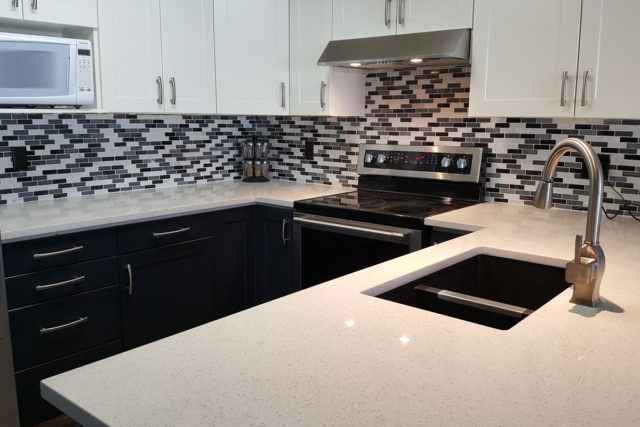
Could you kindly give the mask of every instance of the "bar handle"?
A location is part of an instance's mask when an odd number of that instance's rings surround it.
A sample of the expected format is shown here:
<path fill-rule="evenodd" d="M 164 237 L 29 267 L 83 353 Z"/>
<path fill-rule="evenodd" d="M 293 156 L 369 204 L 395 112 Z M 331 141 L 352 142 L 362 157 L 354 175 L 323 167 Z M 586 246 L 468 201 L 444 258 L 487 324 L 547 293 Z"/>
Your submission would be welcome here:
<path fill-rule="evenodd" d="M 581 102 L 581 106 L 583 107 L 587 107 L 586 91 L 588 79 L 588 70 L 585 70 L 583 77 L 582 97 Z"/>
<path fill-rule="evenodd" d="M 33 258 L 36 260 L 44 259 L 54 257 L 66 255 L 76 253 L 82 251 L 84 248 L 83 244 L 78 246 L 75 246 L 71 248 L 58 251 L 51 252 L 45 253 L 37 253 L 33 254 Z"/>
<path fill-rule="evenodd" d="M 12 5 L 14 8 L 18 8 L 20 4 L 19 5 L 19 0 L 12 0 Z"/>
<path fill-rule="evenodd" d="M 170 103 L 173 105 L 177 104 L 176 103 L 176 87 L 175 78 L 173 77 L 171 77 L 169 81 L 171 88 L 171 94 Z"/>
<path fill-rule="evenodd" d="M 289 241 L 289 238 L 286 238 L 286 233 L 285 235 L 287 221 L 283 217 L 282 224 L 282 238 L 283 246 L 286 246 L 288 241 Z"/>
<path fill-rule="evenodd" d="M 318 226 L 328 230 L 349 231 L 356 232 L 371 236 L 378 236 L 390 238 L 403 239 L 407 237 L 407 234 L 401 232 L 389 231 L 378 228 L 369 228 L 364 226 L 348 224 L 338 222 L 296 217 L 293 221 L 301 224 L 311 226 Z"/>
<path fill-rule="evenodd" d="M 281 94 L 281 106 L 283 109 L 286 108 L 286 87 L 285 82 L 281 82 L 280 84 Z"/>
<path fill-rule="evenodd" d="M 80 317 L 76 320 L 68 323 L 52 327 L 46 328 L 40 327 L 40 334 L 43 335 L 55 332 L 73 327 L 88 322 L 88 317 Z"/>
<path fill-rule="evenodd" d="M 32 9 L 37 10 L 38 8 L 38 0 L 32 0 L 31 5 Z"/>
<path fill-rule="evenodd" d="M 560 106 L 562 107 L 566 106 L 566 83 L 568 75 L 568 71 L 563 71 L 562 76 L 561 93 Z"/>
<path fill-rule="evenodd" d="M 405 19 L 406 1 L 407 0 L 398 0 L 399 2 L 398 10 L 399 18 L 398 16 L 398 21 L 400 25 L 404 26 L 406 21 Z"/>
<path fill-rule="evenodd" d="M 157 92 L 157 104 L 161 105 L 162 103 L 163 105 L 163 89 L 162 78 L 163 77 L 159 76 L 156 78 Z"/>
<path fill-rule="evenodd" d="M 326 90 L 327 84 L 323 81 L 321 81 L 320 88 L 320 105 L 323 110 L 326 106 L 325 92 Z"/>
<path fill-rule="evenodd" d="M 127 289 L 128 295 L 130 295 L 130 297 L 133 293 L 133 274 L 131 264 L 127 264 L 126 267 L 125 267 L 128 273 L 129 283 L 129 285 Z"/>
<path fill-rule="evenodd" d="M 39 292 L 44 291 L 56 288 L 61 287 L 67 286 L 83 282 L 86 278 L 84 275 L 77 277 L 71 279 L 55 283 L 44 285 L 38 285 L 34 288 Z"/>
<path fill-rule="evenodd" d="M 180 228 L 180 229 L 164 232 L 153 232 L 152 234 L 154 238 L 164 237 L 183 233 L 190 231 L 192 229 L 189 227 Z"/>
<path fill-rule="evenodd" d="M 386 27 L 390 27 L 391 24 L 390 13 L 391 0 L 385 0 L 385 11 L 384 24 Z"/>

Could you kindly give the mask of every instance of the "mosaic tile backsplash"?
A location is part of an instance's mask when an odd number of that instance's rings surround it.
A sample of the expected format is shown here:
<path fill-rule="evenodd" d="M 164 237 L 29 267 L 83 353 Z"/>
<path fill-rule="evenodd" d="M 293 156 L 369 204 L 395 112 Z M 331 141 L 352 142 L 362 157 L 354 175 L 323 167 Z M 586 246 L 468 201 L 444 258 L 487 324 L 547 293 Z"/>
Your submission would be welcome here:
<path fill-rule="evenodd" d="M 357 183 L 356 162 L 359 143 L 478 146 L 484 149 L 483 187 L 485 200 L 523 204 L 531 200 L 545 160 L 554 143 L 567 136 L 579 136 L 590 142 L 598 152 L 610 156 L 611 166 L 609 181 L 628 200 L 640 203 L 640 120 L 593 120 L 469 118 L 467 114 L 470 67 L 435 70 L 425 68 L 374 71 L 367 78 L 367 114 L 365 118 L 126 115 L 110 114 L 0 114 L 0 204 L 196 183 L 240 179 L 240 142 L 253 133 L 258 134 L 271 141 L 272 179 L 353 186 Z M 589 183 L 580 177 L 580 164 L 575 156 L 567 156 L 559 167 L 555 206 L 572 209 L 585 209 Z M 10 147 L 27 146 L 30 164 L 28 171 L 16 172 L 11 169 Z M 605 205 L 611 212 L 624 203 L 610 188 L 605 187 Z M 307 140 L 314 143 L 314 160 L 304 160 L 304 147 Z"/>

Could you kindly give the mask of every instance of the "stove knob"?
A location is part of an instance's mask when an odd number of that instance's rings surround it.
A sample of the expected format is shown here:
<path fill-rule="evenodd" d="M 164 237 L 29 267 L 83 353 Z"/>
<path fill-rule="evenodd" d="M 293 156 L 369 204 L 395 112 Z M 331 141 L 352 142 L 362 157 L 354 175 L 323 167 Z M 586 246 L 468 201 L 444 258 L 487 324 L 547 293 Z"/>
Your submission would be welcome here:
<path fill-rule="evenodd" d="M 373 154 L 369 153 L 366 153 L 364 159 L 365 163 L 371 163 L 373 160 Z"/>
<path fill-rule="evenodd" d="M 459 158 L 456 163 L 458 168 L 459 169 L 463 169 L 467 167 L 468 163 L 467 159 L 463 158 Z"/>
<path fill-rule="evenodd" d="M 447 167 L 448 169 L 451 165 L 452 161 L 450 157 L 443 157 L 441 161 L 441 166 L 446 169 Z"/>
<path fill-rule="evenodd" d="M 386 160 L 386 156 L 383 154 L 378 154 L 377 157 L 377 163 L 380 164 L 384 164 Z"/>

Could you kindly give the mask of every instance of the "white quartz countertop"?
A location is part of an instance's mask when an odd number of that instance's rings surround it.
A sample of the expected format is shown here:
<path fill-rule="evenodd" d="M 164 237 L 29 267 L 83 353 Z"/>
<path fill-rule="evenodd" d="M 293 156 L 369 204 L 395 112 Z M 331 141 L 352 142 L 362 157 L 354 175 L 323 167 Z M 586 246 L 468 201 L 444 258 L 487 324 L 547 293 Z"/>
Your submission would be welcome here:
<path fill-rule="evenodd" d="M 101 227 L 178 215 L 258 203 L 287 207 L 292 207 L 294 201 L 313 197 L 318 197 L 353 190 L 347 187 L 291 183 L 283 181 L 273 181 L 266 183 L 250 183 L 231 181 L 148 190 L 135 191 L 102 195 L 97 195 L 6 205 L 0 206 L 0 231 L 4 243 L 38 237 L 44 237 L 70 231 L 81 231 Z"/>
<path fill-rule="evenodd" d="M 640 425 L 640 252 L 636 248 L 640 233 L 640 223 L 627 218 L 604 219 L 600 240 L 608 261 L 601 288 L 603 304 L 594 310 L 569 303 L 572 289 L 568 289 L 508 331 L 498 330 L 375 298 L 371 296 L 477 254 L 484 253 L 561 266 L 573 256 L 574 234 L 584 232 L 585 213 L 491 204 L 482 204 L 429 218 L 428 224 L 478 231 L 349 275 L 43 381 L 42 396 L 84 425 L 130 426 L 135 425 L 442 425 L 521 426 L 526 425 L 565 426 Z"/>

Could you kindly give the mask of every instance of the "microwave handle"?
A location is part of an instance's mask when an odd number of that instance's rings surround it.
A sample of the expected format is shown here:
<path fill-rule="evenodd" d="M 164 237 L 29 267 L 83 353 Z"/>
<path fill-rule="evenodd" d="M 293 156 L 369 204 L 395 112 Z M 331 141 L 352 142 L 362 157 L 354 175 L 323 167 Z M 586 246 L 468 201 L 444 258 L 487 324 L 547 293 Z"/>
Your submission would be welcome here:
<path fill-rule="evenodd" d="M 163 103 L 163 87 L 162 78 L 163 77 L 159 76 L 156 78 L 157 92 L 157 103 L 160 105 L 164 104 Z"/>

